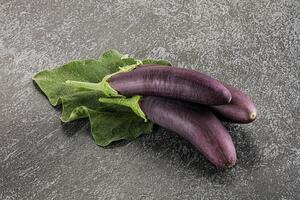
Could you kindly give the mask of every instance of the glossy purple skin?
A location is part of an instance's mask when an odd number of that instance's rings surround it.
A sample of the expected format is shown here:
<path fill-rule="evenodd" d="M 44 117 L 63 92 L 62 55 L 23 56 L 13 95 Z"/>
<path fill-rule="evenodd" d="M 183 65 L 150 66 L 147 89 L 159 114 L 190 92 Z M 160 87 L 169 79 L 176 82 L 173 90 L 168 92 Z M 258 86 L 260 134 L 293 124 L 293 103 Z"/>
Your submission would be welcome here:
<path fill-rule="evenodd" d="M 143 65 L 130 72 L 120 73 L 112 76 L 109 80 L 110 86 L 123 95 L 126 96 L 140 95 L 145 96 L 160 96 L 167 97 L 208 105 L 219 105 L 228 103 L 231 99 L 231 95 L 228 89 L 221 83 L 217 80 L 194 70 L 174 67 L 167 67 L 159 65 Z"/>
<path fill-rule="evenodd" d="M 253 102 L 248 95 L 247 95 L 238 89 L 232 86 L 223 83 L 226 88 L 231 92 L 232 98 L 231 102 L 228 104 L 223 105 L 211 106 L 213 110 L 219 118 L 225 121 L 236 123 L 249 123 L 255 120 L 257 116 L 257 111 L 255 106 Z"/>
<path fill-rule="evenodd" d="M 224 168 L 233 166 L 236 162 L 236 151 L 231 137 L 224 126 L 210 110 L 204 107 L 197 107 L 190 105 L 187 103 L 172 99 L 160 97 L 148 96 L 142 98 L 141 103 L 140 101 L 141 108 L 149 120 L 178 134 L 190 142 L 212 163 L 219 168 Z"/>

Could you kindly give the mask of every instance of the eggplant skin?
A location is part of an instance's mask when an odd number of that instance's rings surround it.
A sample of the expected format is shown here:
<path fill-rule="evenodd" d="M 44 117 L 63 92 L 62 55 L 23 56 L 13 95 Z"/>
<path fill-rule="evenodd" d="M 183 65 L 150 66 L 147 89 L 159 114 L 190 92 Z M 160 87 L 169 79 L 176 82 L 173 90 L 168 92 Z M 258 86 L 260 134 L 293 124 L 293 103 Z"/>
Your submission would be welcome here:
<path fill-rule="evenodd" d="M 231 137 L 224 126 L 210 110 L 204 107 L 194 106 L 182 101 L 161 97 L 150 96 L 142 97 L 140 104 L 141 108 L 149 120 L 159 125 L 176 133 L 187 140 L 211 162 L 218 168 L 226 168 L 235 165 L 236 161 L 236 151 Z"/>
<path fill-rule="evenodd" d="M 230 122 L 235 123 L 250 123 L 254 121 L 256 119 L 257 115 L 257 110 L 253 102 L 250 97 L 238 89 L 230 85 L 223 83 L 225 87 L 229 90 L 232 96 L 232 101 L 228 104 L 223 105 L 211 106 L 214 112 L 221 120 Z"/>
<path fill-rule="evenodd" d="M 133 71 L 115 74 L 108 81 L 111 87 L 117 91 L 122 95 L 127 96 L 139 95 L 146 96 L 159 96 L 172 98 L 207 105 L 216 105 L 225 104 L 231 101 L 231 94 L 227 88 L 222 83 L 215 79 L 194 70 L 174 67 L 169 67 L 158 65 L 141 65 Z"/>

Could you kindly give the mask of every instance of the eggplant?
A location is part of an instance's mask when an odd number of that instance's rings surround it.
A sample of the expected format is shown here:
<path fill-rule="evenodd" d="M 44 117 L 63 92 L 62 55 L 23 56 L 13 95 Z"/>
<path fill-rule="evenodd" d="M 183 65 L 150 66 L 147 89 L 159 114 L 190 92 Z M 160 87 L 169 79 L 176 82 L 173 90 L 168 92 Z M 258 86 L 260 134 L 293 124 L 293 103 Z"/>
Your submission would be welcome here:
<path fill-rule="evenodd" d="M 206 107 L 192 105 L 181 101 L 168 98 L 151 96 L 145 96 L 140 101 L 140 107 L 149 120 L 159 125 L 176 133 L 187 140 L 212 163 L 219 168 L 225 168 L 233 166 L 236 162 L 236 151 L 231 137 L 226 129 L 214 114 Z"/>
<path fill-rule="evenodd" d="M 215 79 L 194 70 L 181 68 L 161 66 L 162 65 L 153 65 L 141 65 L 129 72 L 123 72 L 113 75 L 107 80 L 110 86 L 120 94 L 124 96 L 132 96 L 136 95 L 149 96 L 159 96 L 172 98 L 197 103 L 207 105 L 215 105 L 226 104 L 231 101 L 231 94 L 227 88 L 222 83 Z"/>
<path fill-rule="evenodd" d="M 248 95 L 247 95 L 235 87 L 232 86 L 224 83 L 223 84 L 230 92 L 232 96 L 231 102 L 229 104 L 212 106 L 211 107 L 217 116 L 222 120 L 234 123 L 248 123 L 252 122 L 256 119 L 257 115 L 257 110 L 253 102 Z"/>

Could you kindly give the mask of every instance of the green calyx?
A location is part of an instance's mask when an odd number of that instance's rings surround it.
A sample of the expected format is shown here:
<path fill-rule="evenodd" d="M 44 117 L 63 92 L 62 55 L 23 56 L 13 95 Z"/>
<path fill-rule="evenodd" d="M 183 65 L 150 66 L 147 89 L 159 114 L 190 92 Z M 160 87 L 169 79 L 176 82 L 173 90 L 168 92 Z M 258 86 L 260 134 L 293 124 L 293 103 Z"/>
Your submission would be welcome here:
<path fill-rule="evenodd" d="M 129 72 L 135 69 L 138 65 L 142 64 L 143 63 L 139 60 L 137 60 L 137 63 L 133 65 L 128 65 L 123 67 L 119 67 L 119 71 L 116 72 L 105 76 L 101 82 L 100 82 L 99 86 L 101 90 L 105 95 L 105 96 L 110 97 L 125 97 L 122 95 L 118 94 L 118 92 L 111 87 L 108 81 L 112 76 L 117 74 L 122 73 Z"/>

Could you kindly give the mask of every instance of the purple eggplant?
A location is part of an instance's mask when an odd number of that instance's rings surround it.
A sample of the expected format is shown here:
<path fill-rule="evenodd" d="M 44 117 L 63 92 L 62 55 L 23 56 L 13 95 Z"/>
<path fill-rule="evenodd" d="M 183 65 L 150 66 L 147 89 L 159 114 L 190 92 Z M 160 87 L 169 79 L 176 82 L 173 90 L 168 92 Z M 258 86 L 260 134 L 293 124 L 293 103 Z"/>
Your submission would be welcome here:
<path fill-rule="evenodd" d="M 140 104 L 141 108 L 149 120 L 178 134 L 190 142 L 212 163 L 219 168 L 224 168 L 233 166 L 236 162 L 236 151 L 231 137 L 226 129 L 210 110 L 204 107 L 192 105 L 178 100 L 160 97 L 146 96 L 141 99 Z"/>
<path fill-rule="evenodd" d="M 230 85 L 226 84 L 223 83 L 225 87 L 229 90 L 232 96 L 232 101 L 228 104 L 223 105 L 211 106 L 211 107 L 217 116 L 221 119 L 225 121 L 236 123 L 249 123 L 255 120 L 257 116 L 257 111 L 255 106 L 253 102 L 248 95 L 247 95 L 238 89 Z"/>
<path fill-rule="evenodd" d="M 194 70 L 181 68 L 160 66 L 161 65 L 141 65 L 134 70 L 129 72 L 125 72 L 114 75 L 108 79 L 108 82 L 112 88 L 122 95 L 127 96 L 139 95 L 146 96 L 159 96 L 172 98 L 207 105 L 217 105 L 229 103 L 231 100 L 231 94 L 227 88 L 222 83 L 215 79 Z"/>

